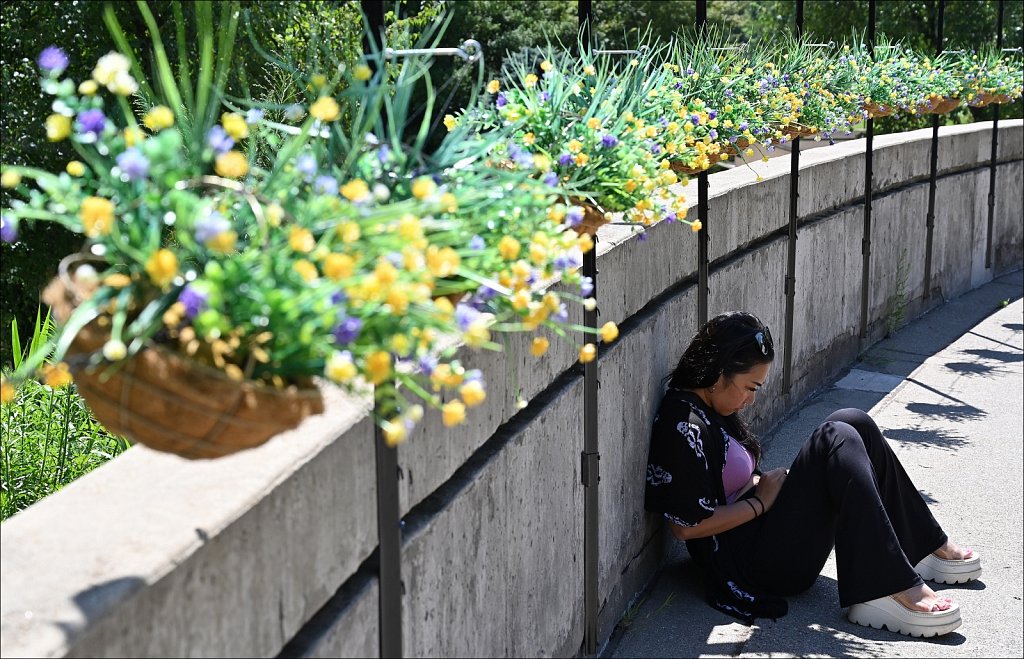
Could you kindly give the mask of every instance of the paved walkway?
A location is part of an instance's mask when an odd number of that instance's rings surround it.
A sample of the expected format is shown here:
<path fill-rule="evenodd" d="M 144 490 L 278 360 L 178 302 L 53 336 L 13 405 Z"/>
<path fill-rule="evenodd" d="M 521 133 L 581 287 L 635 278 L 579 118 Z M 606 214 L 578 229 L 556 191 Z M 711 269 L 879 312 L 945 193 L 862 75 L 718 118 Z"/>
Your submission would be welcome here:
<path fill-rule="evenodd" d="M 985 573 L 979 581 L 957 586 L 933 585 L 938 591 L 951 593 L 961 605 L 964 624 L 959 630 L 937 639 L 923 640 L 853 625 L 838 606 L 834 553 L 813 588 L 790 601 L 790 613 L 776 622 L 761 620 L 749 628 L 703 604 L 699 577 L 682 544 L 667 538 L 671 558 L 636 607 L 627 614 L 602 654 L 606 657 L 686 657 L 707 656 L 772 657 L 807 656 L 905 657 L 1022 657 L 1022 617 L 1022 492 L 1022 427 L 1024 404 L 1024 273 L 1017 271 L 966 294 L 912 322 L 891 337 L 875 345 L 840 378 L 811 399 L 766 437 L 766 468 L 789 465 L 805 438 L 826 415 L 840 407 L 857 407 L 870 411 L 951 538 L 980 552 Z"/>

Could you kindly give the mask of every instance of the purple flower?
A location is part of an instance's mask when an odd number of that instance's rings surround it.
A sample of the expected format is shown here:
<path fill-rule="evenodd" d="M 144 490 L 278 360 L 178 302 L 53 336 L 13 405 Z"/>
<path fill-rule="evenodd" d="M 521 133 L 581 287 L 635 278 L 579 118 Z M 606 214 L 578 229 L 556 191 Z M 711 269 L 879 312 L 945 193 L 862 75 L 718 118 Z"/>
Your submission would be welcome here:
<path fill-rule="evenodd" d="M 691 117 L 691 122 L 695 125 L 699 125 L 700 123 L 700 118 L 699 114 L 693 114 Z"/>
<path fill-rule="evenodd" d="M 303 174 L 306 180 L 310 180 L 317 171 L 318 167 L 315 157 L 309 153 L 302 153 L 296 160 L 295 165 L 296 169 L 299 173 Z"/>
<path fill-rule="evenodd" d="M 231 223 L 226 219 L 217 211 L 211 211 L 196 222 L 194 230 L 195 239 L 200 243 L 204 243 L 231 229 Z"/>
<path fill-rule="evenodd" d="M 657 155 L 660 154 L 662 149 L 661 146 L 655 143 L 651 143 L 653 144 L 650 147 L 650 151 L 653 155 Z"/>
<path fill-rule="evenodd" d="M 13 217 L 8 215 L 0 216 L 0 241 L 7 243 L 12 243 L 16 241 L 18 233 L 16 224 Z"/>
<path fill-rule="evenodd" d="M 616 146 L 619 142 L 618 138 L 614 135 L 608 134 L 604 134 L 601 139 L 601 144 L 606 148 L 611 148 Z"/>
<path fill-rule="evenodd" d="M 89 109 L 78 114 L 77 121 L 80 133 L 96 135 L 100 134 L 104 129 L 106 125 L 106 118 L 101 109 Z"/>
<path fill-rule="evenodd" d="M 429 376 L 435 370 L 438 365 L 438 359 L 431 355 L 427 354 L 420 357 L 419 362 L 419 370 Z"/>
<path fill-rule="evenodd" d="M 476 251 L 485 250 L 486 244 L 482 237 L 478 235 L 474 235 L 470 240 L 468 244 L 469 249 Z"/>
<path fill-rule="evenodd" d="M 547 185 L 553 187 L 557 187 L 559 180 L 557 174 L 554 172 L 548 172 L 543 178 L 543 182 Z"/>
<path fill-rule="evenodd" d="M 147 158 L 136 148 L 130 148 L 125 151 L 116 157 L 117 168 L 121 170 L 121 179 L 133 182 L 142 180 L 147 177 L 150 164 Z"/>
<path fill-rule="evenodd" d="M 258 108 L 253 108 L 248 110 L 245 116 L 246 122 L 249 124 L 256 124 L 263 120 L 265 114 L 263 110 Z"/>
<path fill-rule="evenodd" d="M 580 296 L 587 297 L 591 295 L 594 289 L 593 279 L 589 276 L 581 277 L 580 288 Z"/>
<path fill-rule="evenodd" d="M 338 194 L 339 186 L 337 180 L 330 176 L 323 175 L 316 178 L 313 185 L 314 191 L 318 194 L 331 196 L 335 196 Z"/>
<path fill-rule="evenodd" d="M 390 147 L 386 144 L 382 144 L 377 151 L 377 155 L 378 161 L 382 164 L 386 164 L 389 158 L 390 154 Z"/>
<path fill-rule="evenodd" d="M 542 91 L 540 94 L 540 100 L 542 103 L 550 100 L 550 93 L 546 91 Z"/>
<path fill-rule="evenodd" d="M 496 98 L 496 107 L 500 108 L 504 107 L 507 103 L 507 99 L 503 93 L 499 93 Z"/>
<path fill-rule="evenodd" d="M 479 381 L 484 384 L 482 371 L 479 369 L 472 369 L 465 371 L 463 378 L 465 382 Z"/>
<path fill-rule="evenodd" d="M 565 223 L 567 226 L 575 228 L 583 221 L 584 216 L 584 212 L 583 208 L 574 205 L 567 210 L 566 214 Z"/>
<path fill-rule="evenodd" d="M 336 327 L 333 332 L 336 343 L 342 345 L 350 343 L 357 338 L 361 330 L 363 324 L 362 320 L 356 317 L 348 317 L 342 312 L 340 315 L 342 319 Z"/>
<path fill-rule="evenodd" d="M 37 59 L 37 63 L 42 70 L 53 76 L 58 75 L 66 69 L 69 63 L 69 58 L 63 50 L 55 46 L 51 45 L 43 50 Z"/>
<path fill-rule="evenodd" d="M 710 110 L 708 115 L 710 120 L 716 119 L 717 115 L 717 111 L 715 110 Z"/>
<path fill-rule="evenodd" d="M 235 143 L 234 141 L 221 126 L 215 125 L 207 132 L 207 141 L 211 148 L 218 154 L 222 154 L 231 150 Z"/>
<path fill-rule="evenodd" d="M 739 128 L 742 132 L 743 131 L 747 130 L 749 125 L 747 121 L 743 121 L 739 124 Z"/>
<path fill-rule="evenodd" d="M 638 241 L 642 242 L 646 242 L 647 241 L 649 236 L 648 235 L 646 231 L 642 231 L 638 236 Z"/>
<path fill-rule="evenodd" d="M 713 129 L 712 128 L 709 132 L 709 134 L 710 138 L 714 140 L 718 138 L 718 134 L 717 130 Z"/>
<path fill-rule="evenodd" d="M 676 213 L 672 212 L 668 212 L 664 215 L 663 220 L 668 223 L 674 223 L 677 221 L 677 217 Z"/>
<path fill-rule="evenodd" d="M 469 326 L 480 316 L 480 312 L 470 306 L 460 302 L 457 306 L 455 312 L 455 317 L 458 325 L 461 330 L 464 331 L 468 330 Z"/>
<path fill-rule="evenodd" d="M 337 291 L 331 294 L 330 300 L 332 304 L 337 305 L 343 304 L 348 301 L 348 296 L 342 291 Z"/>
<path fill-rule="evenodd" d="M 208 308 L 208 293 L 198 289 L 191 284 L 187 284 L 182 290 L 179 295 L 178 300 L 185 308 L 185 316 L 190 320 L 194 318 L 203 311 Z"/>
<path fill-rule="evenodd" d="M 566 166 L 570 165 L 573 161 L 572 155 L 567 153 L 562 153 L 559 157 L 558 161 L 561 166 Z"/>
<path fill-rule="evenodd" d="M 676 82 L 673 87 L 674 87 L 674 89 L 678 90 L 683 88 L 683 83 L 681 82 Z"/>
<path fill-rule="evenodd" d="M 482 284 L 477 291 L 474 297 L 480 301 L 485 302 L 497 296 L 498 291 L 486 284 Z"/>
<path fill-rule="evenodd" d="M 568 322 L 568 311 L 565 303 L 560 303 L 558 311 L 554 312 L 553 318 L 556 322 L 560 323 L 564 323 Z"/>
<path fill-rule="evenodd" d="M 734 94 L 731 89 L 727 89 L 725 92 L 725 96 L 731 98 Z"/>

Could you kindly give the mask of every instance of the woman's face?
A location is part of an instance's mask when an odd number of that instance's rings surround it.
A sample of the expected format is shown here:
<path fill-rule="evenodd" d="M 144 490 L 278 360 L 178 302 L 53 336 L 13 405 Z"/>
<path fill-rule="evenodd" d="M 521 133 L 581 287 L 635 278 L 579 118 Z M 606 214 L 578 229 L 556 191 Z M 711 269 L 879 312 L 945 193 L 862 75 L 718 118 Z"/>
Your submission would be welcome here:
<path fill-rule="evenodd" d="M 762 363 L 753 367 L 748 371 L 735 374 L 730 377 L 720 376 L 714 387 L 714 391 L 708 393 L 708 401 L 718 415 L 729 416 L 743 409 L 755 401 L 757 390 L 765 383 L 772 363 Z"/>

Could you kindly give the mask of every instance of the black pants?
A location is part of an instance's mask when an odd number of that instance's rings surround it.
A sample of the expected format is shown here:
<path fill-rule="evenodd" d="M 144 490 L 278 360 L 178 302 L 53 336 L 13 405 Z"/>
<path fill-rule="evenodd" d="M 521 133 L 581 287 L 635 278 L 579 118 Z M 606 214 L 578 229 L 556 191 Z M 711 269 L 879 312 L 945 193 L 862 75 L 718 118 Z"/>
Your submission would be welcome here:
<path fill-rule="evenodd" d="M 920 560 L 943 545 L 947 538 L 873 420 L 863 410 L 845 409 L 832 414 L 812 434 L 799 453 L 772 508 L 765 514 L 720 536 L 750 586 L 784 597 L 804 591 L 815 582 L 832 549 L 836 549 L 840 605 L 844 607 L 899 592 L 923 582 L 913 568 Z"/>

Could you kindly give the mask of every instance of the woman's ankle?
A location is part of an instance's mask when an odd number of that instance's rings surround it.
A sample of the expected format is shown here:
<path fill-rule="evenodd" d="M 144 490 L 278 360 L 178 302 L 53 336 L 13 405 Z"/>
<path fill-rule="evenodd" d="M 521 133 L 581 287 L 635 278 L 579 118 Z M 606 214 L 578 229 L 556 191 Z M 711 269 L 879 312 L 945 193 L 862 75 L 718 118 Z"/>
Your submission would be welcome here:
<path fill-rule="evenodd" d="M 923 583 L 892 595 L 896 601 L 909 610 L 928 612 L 948 610 L 952 605 L 952 599 L 938 594 L 925 584 Z"/>
<path fill-rule="evenodd" d="M 973 557 L 973 549 L 957 545 L 948 539 L 942 546 L 932 553 L 943 560 L 964 560 Z"/>

